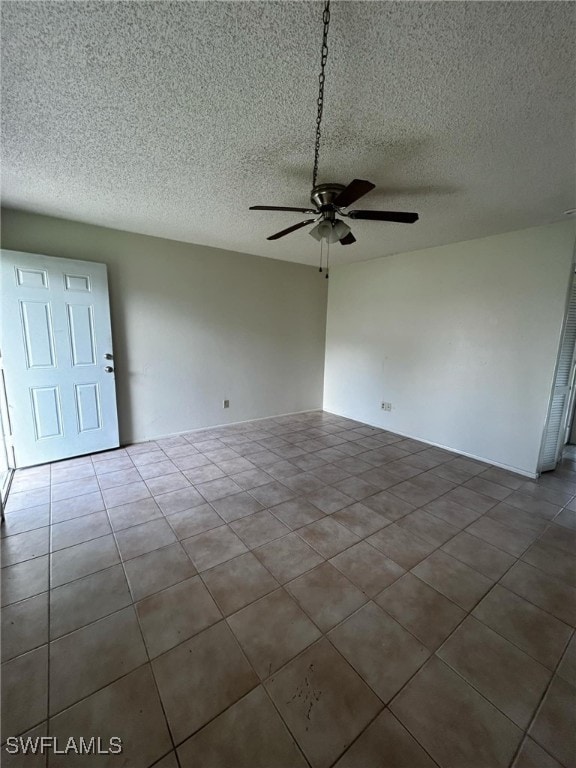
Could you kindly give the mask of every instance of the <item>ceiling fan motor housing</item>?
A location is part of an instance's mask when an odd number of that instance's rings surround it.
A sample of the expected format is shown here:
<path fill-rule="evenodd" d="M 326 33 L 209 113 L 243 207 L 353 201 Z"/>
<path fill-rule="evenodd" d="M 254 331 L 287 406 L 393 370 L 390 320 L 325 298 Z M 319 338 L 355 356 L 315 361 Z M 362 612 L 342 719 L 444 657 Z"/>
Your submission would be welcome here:
<path fill-rule="evenodd" d="M 345 188 L 343 184 L 327 183 L 325 184 L 321 184 L 314 187 L 311 194 L 311 202 L 320 210 L 327 213 L 335 211 L 334 201 Z"/>

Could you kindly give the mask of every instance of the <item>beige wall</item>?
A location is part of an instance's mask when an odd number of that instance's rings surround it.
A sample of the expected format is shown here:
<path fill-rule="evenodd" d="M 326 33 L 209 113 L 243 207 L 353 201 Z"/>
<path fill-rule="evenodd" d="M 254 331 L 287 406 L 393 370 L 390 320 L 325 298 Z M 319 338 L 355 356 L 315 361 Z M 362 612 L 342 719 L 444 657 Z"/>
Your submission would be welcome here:
<path fill-rule="evenodd" d="M 146 236 L 12 210 L 2 210 L 2 248 L 100 262 L 108 265 L 121 438 L 122 442 L 139 441 L 202 427 L 318 408 L 322 406 L 327 281 L 313 268 L 291 263 Z M 222 409 L 223 399 L 230 399 L 230 410 Z"/>
<path fill-rule="evenodd" d="M 564 222 L 335 268 L 331 270 L 328 309 L 324 409 L 530 474 L 535 473 L 546 418 L 564 314 L 574 246 L 574 223 Z M 381 410 L 381 401 L 392 402 L 392 412 Z"/>

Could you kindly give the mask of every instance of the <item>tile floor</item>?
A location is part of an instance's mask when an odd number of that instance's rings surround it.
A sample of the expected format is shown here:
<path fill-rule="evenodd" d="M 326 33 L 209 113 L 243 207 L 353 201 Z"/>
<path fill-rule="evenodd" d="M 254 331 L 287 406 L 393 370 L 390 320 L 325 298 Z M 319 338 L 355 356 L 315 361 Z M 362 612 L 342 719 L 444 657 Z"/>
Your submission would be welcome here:
<path fill-rule="evenodd" d="M 575 766 L 576 652 L 576 458 L 567 455 L 557 471 L 533 481 L 437 448 L 320 411 L 201 431 L 16 473 L 2 531 L 2 738 L 15 734 L 121 737 L 124 756 L 102 756 L 91 765 L 173 768 L 330 768 L 554 768 Z M 17 759 L 3 753 L 3 766 L 45 766 L 46 760 L 36 755 Z M 52 755 L 49 767 L 85 765 L 85 757 Z"/>

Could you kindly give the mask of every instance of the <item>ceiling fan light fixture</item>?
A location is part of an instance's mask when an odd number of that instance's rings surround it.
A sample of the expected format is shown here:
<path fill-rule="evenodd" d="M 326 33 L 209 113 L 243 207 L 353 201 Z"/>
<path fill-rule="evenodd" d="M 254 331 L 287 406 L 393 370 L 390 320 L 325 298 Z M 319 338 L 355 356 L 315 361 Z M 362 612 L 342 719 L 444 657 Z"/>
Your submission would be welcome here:
<path fill-rule="evenodd" d="M 333 230 L 336 236 L 336 240 L 340 240 L 351 232 L 350 227 L 344 222 L 340 220 L 336 220 L 334 223 Z"/>
<path fill-rule="evenodd" d="M 328 220 L 323 220 L 315 227 L 311 230 L 309 234 L 319 241 L 323 239 L 328 240 L 331 234 L 332 230 L 332 226 Z"/>

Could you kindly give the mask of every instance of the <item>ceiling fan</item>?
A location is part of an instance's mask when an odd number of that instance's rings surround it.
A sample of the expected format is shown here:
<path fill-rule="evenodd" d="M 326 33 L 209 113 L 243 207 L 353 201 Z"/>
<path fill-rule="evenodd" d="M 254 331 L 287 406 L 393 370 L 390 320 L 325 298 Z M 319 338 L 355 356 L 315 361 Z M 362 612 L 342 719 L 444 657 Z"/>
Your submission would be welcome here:
<path fill-rule="evenodd" d="M 327 41 L 330 18 L 330 0 L 326 0 L 323 15 L 323 33 L 317 116 L 316 121 L 316 134 L 312 189 L 310 199 L 315 208 L 272 206 L 251 206 L 249 210 L 284 211 L 313 214 L 316 218 L 309 218 L 269 236 L 267 240 L 277 240 L 310 224 L 317 223 L 308 233 L 321 242 L 325 240 L 329 244 L 339 242 L 343 245 L 350 245 L 357 241 L 349 226 L 338 217 L 357 219 L 402 223 L 415 223 L 419 217 L 417 213 L 409 212 L 396 212 L 365 210 L 344 210 L 373 189 L 375 185 L 364 179 L 355 179 L 347 185 L 332 183 L 317 184 L 321 128 L 324 100 L 325 66 L 327 61 L 328 49 Z"/>

